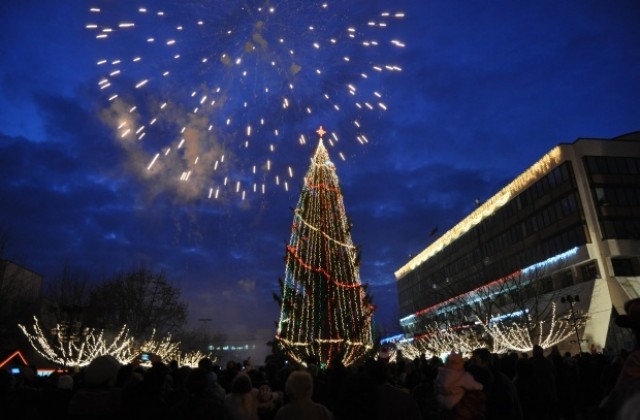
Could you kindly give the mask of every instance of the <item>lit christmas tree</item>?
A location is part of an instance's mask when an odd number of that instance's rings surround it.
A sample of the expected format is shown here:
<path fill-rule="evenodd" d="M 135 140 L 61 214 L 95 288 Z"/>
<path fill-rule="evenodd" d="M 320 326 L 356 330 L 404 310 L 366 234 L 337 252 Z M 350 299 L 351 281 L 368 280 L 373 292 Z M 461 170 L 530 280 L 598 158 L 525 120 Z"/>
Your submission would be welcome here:
<path fill-rule="evenodd" d="M 290 358 L 302 363 L 314 361 L 324 367 L 338 361 L 347 366 L 366 355 L 372 348 L 372 317 L 374 308 L 366 291 L 367 285 L 361 283 L 359 275 L 359 251 L 352 243 L 349 223 L 347 219 L 335 166 L 331 161 L 321 139 L 325 132 L 321 126 L 318 132 L 320 136 L 319 143 L 308 170 L 294 215 L 291 237 L 286 254 L 285 278 L 281 285 L 281 311 L 276 340 Z"/>

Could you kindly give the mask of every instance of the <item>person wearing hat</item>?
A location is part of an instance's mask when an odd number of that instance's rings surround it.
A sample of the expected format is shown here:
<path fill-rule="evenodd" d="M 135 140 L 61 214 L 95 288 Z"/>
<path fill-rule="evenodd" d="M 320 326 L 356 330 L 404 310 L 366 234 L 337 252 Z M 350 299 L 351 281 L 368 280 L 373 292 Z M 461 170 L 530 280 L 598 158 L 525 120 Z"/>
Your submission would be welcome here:
<path fill-rule="evenodd" d="M 618 326 L 629 329 L 633 332 L 635 341 L 632 352 L 627 356 L 613 388 L 600 405 L 601 411 L 609 418 L 623 419 L 634 418 L 640 418 L 640 412 L 637 407 L 637 399 L 640 394 L 640 298 L 636 298 L 626 302 L 624 306 L 625 314 L 618 316 L 615 321 Z M 635 406 L 635 417 L 629 417 L 629 404 L 633 402 Z"/>

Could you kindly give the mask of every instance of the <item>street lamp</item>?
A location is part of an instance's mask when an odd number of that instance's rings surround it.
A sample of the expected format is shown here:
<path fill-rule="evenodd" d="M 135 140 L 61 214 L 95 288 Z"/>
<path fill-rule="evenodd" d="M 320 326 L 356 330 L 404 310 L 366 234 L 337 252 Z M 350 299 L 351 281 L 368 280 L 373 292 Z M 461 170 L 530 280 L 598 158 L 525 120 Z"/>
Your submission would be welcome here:
<path fill-rule="evenodd" d="M 211 338 L 211 333 L 210 328 L 206 328 L 206 332 L 205 336 L 206 344 L 205 348 L 209 350 L 210 352 L 211 348 L 211 342 L 210 344 Z M 203 329 L 205 329 L 205 323 L 208 324 L 212 321 L 212 318 L 200 318 L 199 320 L 202 324 L 203 325 Z"/>
<path fill-rule="evenodd" d="M 577 325 L 577 320 L 574 305 L 580 301 L 578 295 L 568 295 L 563 297 L 559 300 L 563 303 L 567 303 L 570 305 L 571 317 L 576 336 L 579 350 L 582 354 L 581 341 Z"/>

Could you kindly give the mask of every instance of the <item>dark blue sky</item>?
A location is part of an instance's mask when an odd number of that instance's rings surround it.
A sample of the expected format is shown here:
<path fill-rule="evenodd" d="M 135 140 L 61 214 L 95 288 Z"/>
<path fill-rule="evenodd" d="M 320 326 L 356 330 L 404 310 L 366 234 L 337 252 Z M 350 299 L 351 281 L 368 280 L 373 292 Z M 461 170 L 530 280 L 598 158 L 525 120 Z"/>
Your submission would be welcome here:
<path fill-rule="evenodd" d="M 271 296 L 284 272 L 283 258 L 302 179 L 317 140 L 314 132 L 320 123 L 340 140 L 331 150 L 342 185 L 347 213 L 353 222 L 353 241 L 362 247 L 361 280 L 370 283 L 378 308 L 377 321 L 390 329 L 398 315 L 394 272 L 435 238 L 428 235 L 435 226 L 443 233 L 473 208 L 474 198 L 485 200 L 557 144 L 581 137 L 608 138 L 640 129 L 640 26 L 640 5 L 635 1 L 537 1 L 375 1 L 329 2 L 326 13 L 313 13 L 317 2 L 270 2 L 279 8 L 261 31 L 246 23 L 254 19 L 230 1 L 163 2 L 163 16 L 151 15 L 151 3 L 95 1 L 102 13 L 92 14 L 86 1 L 19 1 L 0 4 L 0 177 L 0 227 L 10 233 L 6 256 L 50 278 L 61 272 L 65 262 L 97 279 L 142 262 L 155 270 L 164 270 L 190 303 L 190 319 L 213 318 L 212 328 L 233 337 L 249 336 L 257 330 L 273 329 L 279 312 Z M 153 117 L 163 97 L 172 103 L 172 111 L 141 140 L 122 138 L 116 122 L 125 114 L 139 126 Z M 248 193 L 245 200 L 231 190 L 218 200 L 207 199 L 209 187 L 221 185 L 224 175 L 248 185 L 266 180 L 267 194 Z M 279 168 L 293 167 L 288 192 L 273 182 L 274 174 L 253 176 L 251 166 L 262 168 L 268 158 Z M 214 91 L 218 86 L 226 93 L 218 98 L 218 108 L 193 114 L 191 91 Z M 111 70 L 95 65 L 100 58 L 114 59 L 118 54 L 130 61 L 121 65 L 122 77 L 112 77 L 113 88 L 101 90 L 99 83 Z M 137 27 L 117 30 L 106 40 L 97 40 L 86 24 L 135 21 Z M 388 110 L 359 111 L 354 104 L 377 91 Z M 243 64 L 223 65 L 222 53 L 246 53 L 247 39 L 261 52 L 245 55 Z M 285 47 L 295 49 L 300 72 L 285 64 L 286 50 L 276 48 L 278 36 L 286 37 Z M 367 21 L 383 22 L 380 11 L 405 12 L 403 19 L 389 19 L 388 27 L 367 27 Z M 172 146 L 172 154 L 147 171 L 151 158 Z M 223 172 L 212 170 L 223 146 L 228 152 Z M 189 126 L 186 148 L 177 150 L 181 126 Z M 395 64 L 403 71 L 374 72 L 372 65 Z M 170 48 L 180 49 L 182 62 L 167 60 Z M 252 125 L 251 146 L 245 150 L 246 125 Z M 381 45 L 369 50 L 361 42 L 376 39 Z M 206 22 L 204 32 L 193 29 L 198 18 Z M 363 133 L 370 142 L 362 147 L 355 138 Z M 282 99 L 286 96 L 294 106 L 283 112 Z M 192 168 L 192 178 L 180 182 L 180 175 Z M 359 90 L 352 96 L 345 88 L 351 82 Z M 176 47 L 160 43 L 172 37 L 178 40 Z M 313 36 L 326 43 L 314 51 Z M 149 83 L 139 90 L 133 86 L 148 77 Z M 165 66 L 173 75 L 163 80 L 160 76 Z M 158 41 L 150 47 L 144 43 L 152 34 Z M 130 60 L 138 54 L 143 58 L 139 67 Z M 360 38 L 346 38 L 350 26 Z M 215 135 L 205 133 L 207 125 L 215 125 Z M 198 60 L 205 55 L 216 58 L 205 64 Z M 406 47 L 396 48 L 389 41 L 400 40 Z M 107 100 L 114 91 L 120 95 L 116 102 Z M 339 40 L 333 48 L 327 42 L 335 35 Z M 174 32 L 177 24 L 184 24 L 184 32 Z M 296 84 L 294 91 L 286 92 L 289 82 Z M 255 121 L 267 120 L 262 130 Z M 273 57 L 276 71 L 268 68 Z M 301 133 L 308 141 L 299 145 Z"/>

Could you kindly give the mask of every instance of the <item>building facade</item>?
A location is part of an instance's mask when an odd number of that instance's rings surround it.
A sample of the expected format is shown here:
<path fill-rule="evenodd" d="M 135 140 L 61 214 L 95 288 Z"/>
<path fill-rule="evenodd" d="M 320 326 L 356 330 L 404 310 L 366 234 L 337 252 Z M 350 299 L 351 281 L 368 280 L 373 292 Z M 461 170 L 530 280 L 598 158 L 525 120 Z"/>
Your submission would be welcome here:
<path fill-rule="evenodd" d="M 41 301 L 41 295 L 43 280 L 42 276 L 22 266 L 7 260 L 0 259 L 0 350 L 15 351 L 21 341 L 24 337 L 18 328 L 18 323 L 24 323 L 32 320 L 33 315 L 39 312 Z"/>
<path fill-rule="evenodd" d="M 21 300 L 25 300 L 34 301 L 40 298 L 43 280 L 42 276 L 26 268 L 8 260 L 0 259 L 0 294 L 7 302 Z"/>
<path fill-rule="evenodd" d="M 561 144 L 552 149 L 537 162 L 430 245 L 396 272 L 401 326 L 406 336 L 420 335 L 432 321 L 458 315 L 458 321 L 474 322 L 472 313 L 460 309 L 471 300 L 490 300 L 488 317 L 511 316 L 517 308 L 512 301 L 514 285 L 528 284 L 526 298 L 548 306 L 551 301 L 561 316 L 577 316 L 586 321 L 573 343 L 564 343 L 564 349 L 572 351 L 585 346 L 600 349 L 608 345 L 607 340 L 612 317 L 623 312 L 624 301 L 640 296 L 640 131 L 611 139 L 579 139 L 570 144 Z"/>

